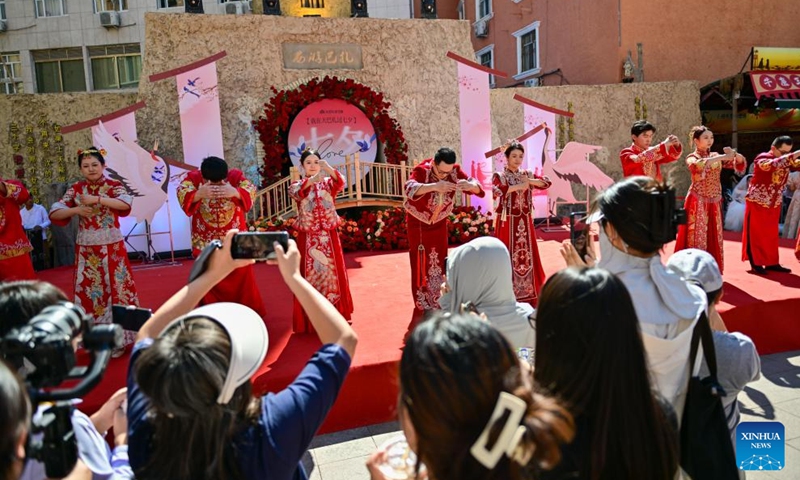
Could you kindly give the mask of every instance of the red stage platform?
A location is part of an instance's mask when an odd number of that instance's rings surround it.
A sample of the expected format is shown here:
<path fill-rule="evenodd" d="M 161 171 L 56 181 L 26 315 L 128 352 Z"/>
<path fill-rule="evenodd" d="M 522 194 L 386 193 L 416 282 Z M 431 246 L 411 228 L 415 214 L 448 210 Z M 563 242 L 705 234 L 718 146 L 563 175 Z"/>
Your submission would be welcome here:
<path fill-rule="evenodd" d="M 397 394 L 397 367 L 404 338 L 413 315 L 408 257 L 406 252 L 377 253 L 361 252 L 347 254 L 346 259 L 354 303 L 353 325 L 360 339 L 351 371 L 322 431 L 329 432 L 388 421 L 393 418 Z M 764 277 L 748 273 L 748 265 L 740 260 L 741 251 L 740 234 L 725 234 L 725 291 L 721 312 L 730 329 L 742 331 L 753 338 L 761 354 L 800 349 L 800 279 L 800 267 L 793 254 L 793 242 L 783 242 L 781 249 L 781 262 L 796 272 L 791 274 L 772 273 Z M 255 380 L 256 390 L 260 392 L 279 390 L 289 384 L 320 344 L 314 335 L 291 335 L 291 294 L 280 278 L 277 267 L 260 264 L 256 266 L 256 276 L 270 313 L 266 320 L 270 338 L 269 353 Z M 190 262 L 186 261 L 179 265 L 136 269 L 134 275 L 142 305 L 155 309 L 184 284 L 189 274 Z M 124 386 L 128 357 L 113 360 L 102 383 L 85 400 L 81 408 L 92 413 L 116 389 Z M 539 248 L 545 272 L 551 274 L 564 266 L 558 250 L 560 240 L 568 236 L 568 231 L 547 234 L 537 231 L 541 238 Z M 41 272 L 41 279 L 54 283 L 72 296 L 72 268 L 60 268 Z M 672 245 L 668 245 L 665 253 L 672 254 Z"/>

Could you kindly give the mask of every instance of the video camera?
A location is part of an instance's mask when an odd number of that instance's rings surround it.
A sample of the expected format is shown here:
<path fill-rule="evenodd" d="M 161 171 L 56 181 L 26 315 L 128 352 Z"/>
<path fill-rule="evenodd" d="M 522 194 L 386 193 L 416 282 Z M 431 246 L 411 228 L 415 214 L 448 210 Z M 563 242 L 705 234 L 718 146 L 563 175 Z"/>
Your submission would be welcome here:
<path fill-rule="evenodd" d="M 74 407 L 71 400 L 85 395 L 99 383 L 110 360 L 113 349 L 122 346 L 122 328 L 117 325 L 95 325 L 79 305 L 68 302 L 60 302 L 56 305 L 48 306 L 23 326 L 12 330 L 0 341 L 0 350 L 4 358 L 18 371 L 25 381 L 34 411 L 42 402 L 53 402 L 38 419 L 34 419 L 28 441 L 27 456 L 44 463 L 47 476 L 51 478 L 60 478 L 70 474 L 78 459 L 77 443 L 72 427 L 71 418 Z M 77 361 L 74 345 L 82 338 L 83 347 L 91 353 L 89 366 L 76 366 Z M 71 387 L 58 388 L 64 381 L 78 381 Z M 43 433 L 40 439 L 35 439 L 39 433 Z"/>

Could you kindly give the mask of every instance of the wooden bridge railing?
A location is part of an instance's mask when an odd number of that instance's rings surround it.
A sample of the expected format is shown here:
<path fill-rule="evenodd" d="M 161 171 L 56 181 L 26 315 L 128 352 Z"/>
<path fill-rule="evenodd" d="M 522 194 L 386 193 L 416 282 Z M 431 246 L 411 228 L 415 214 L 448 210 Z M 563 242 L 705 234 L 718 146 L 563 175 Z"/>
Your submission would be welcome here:
<path fill-rule="evenodd" d="M 337 209 L 374 205 L 379 206 L 401 205 L 405 199 L 404 185 L 415 165 L 420 162 L 414 160 L 411 167 L 404 162 L 398 165 L 383 163 L 361 162 L 358 154 L 345 157 L 345 163 L 333 167 L 343 175 L 346 187 L 335 197 Z M 296 213 L 296 206 L 289 194 L 289 185 L 300 178 L 299 170 L 292 166 L 289 176 L 257 192 L 253 207 L 248 213 L 248 222 L 261 217 L 268 219 L 293 217 Z M 460 194 L 456 198 L 456 205 L 469 205 L 469 195 Z"/>

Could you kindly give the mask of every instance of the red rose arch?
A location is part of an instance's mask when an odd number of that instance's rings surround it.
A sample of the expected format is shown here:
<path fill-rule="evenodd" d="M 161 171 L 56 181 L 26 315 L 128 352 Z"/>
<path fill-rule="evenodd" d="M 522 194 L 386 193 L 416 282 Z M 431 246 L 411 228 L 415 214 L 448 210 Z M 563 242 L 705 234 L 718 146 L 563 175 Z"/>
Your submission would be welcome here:
<path fill-rule="evenodd" d="M 376 92 L 370 88 L 351 79 L 340 80 L 339 78 L 326 76 L 323 80 L 313 79 L 292 90 L 281 90 L 271 87 L 273 96 L 269 102 L 264 105 L 264 115 L 253 122 L 264 149 L 263 165 L 259 168 L 262 179 L 262 187 L 281 179 L 281 172 L 285 163 L 290 161 L 287 149 L 287 137 L 290 123 L 300 111 L 311 103 L 323 99 L 342 99 L 359 107 L 371 121 L 375 129 L 378 141 L 383 144 L 383 154 L 389 164 L 398 164 L 408 160 L 407 152 L 408 148 L 402 131 L 397 121 L 389 115 L 390 102 L 386 101 L 381 93 Z"/>

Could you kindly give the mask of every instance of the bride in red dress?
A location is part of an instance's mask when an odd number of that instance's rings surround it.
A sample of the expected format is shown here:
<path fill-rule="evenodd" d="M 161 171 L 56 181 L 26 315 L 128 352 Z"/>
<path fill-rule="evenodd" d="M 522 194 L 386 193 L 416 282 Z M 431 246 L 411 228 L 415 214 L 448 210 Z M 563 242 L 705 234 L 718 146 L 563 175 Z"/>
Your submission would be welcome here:
<path fill-rule="evenodd" d="M 94 318 L 95 323 L 111 323 L 111 304 L 139 305 L 138 299 L 127 252 L 119 226 L 119 218 L 129 215 L 133 199 L 120 182 L 106 178 L 103 173 L 105 168 L 104 152 L 93 147 L 79 152 L 79 166 L 84 179 L 72 185 L 60 200 L 52 205 L 49 217 L 55 225 L 67 225 L 72 217 L 79 216 L 79 227 L 76 242 L 75 303 L 80 304 L 87 313 Z M 126 331 L 124 333 L 124 345 L 134 344 L 136 332 Z M 118 349 L 114 356 L 121 354 Z"/>
<path fill-rule="evenodd" d="M 746 166 L 746 159 L 729 147 L 723 148 L 724 154 L 713 153 L 710 149 L 714 142 L 713 132 L 704 126 L 694 126 L 690 133 L 696 149 L 685 158 L 691 175 L 692 181 L 683 206 L 687 213 L 687 223 L 679 227 L 675 248 L 675 252 L 689 248 L 695 248 L 707 251 L 714 256 L 722 273 L 723 270 L 723 235 L 721 206 L 722 198 L 720 175 L 723 168 L 733 168 L 738 175 L 744 175 Z"/>
<path fill-rule="evenodd" d="M 524 147 L 519 143 L 513 142 L 503 150 L 508 163 L 502 172 L 495 172 L 492 179 L 494 196 L 499 199 L 496 209 L 496 221 L 495 236 L 505 244 L 509 251 L 512 263 L 512 277 L 514 292 L 518 302 L 525 302 L 535 306 L 541 289 L 545 280 L 545 275 L 541 265 L 535 233 L 532 221 L 533 206 L 532 189 L 548 189 L 551 184 L 549 178 L 536 175 L 532 172 L 520 169 L 524 160 Z"/>
<path fill-rule="evenodd" d="M 298 233 L 297 244 L 302 256 L 301 272 L 304 278 L 329 300 L 346 319 L 350 321 L 353 307 L 341 243 L 337 228 L 339 220 L 335 207 L 335 196 L 345 187 L 342 175 L 321 158 L 317 150 L 307 149 L 302 154 L 300 160 L 302 166 L 303 178 L 290 186 L 289 194 L 296 201 L 298 213 L 294 227 Z M 308 319 L 296 297 L 294 301 L 293 326 L 294 332 L 301 333 L 313 330 Z M 327 177 L 322 175 L 323 171 L 327 173 Z"/>

